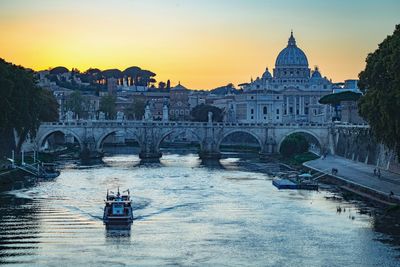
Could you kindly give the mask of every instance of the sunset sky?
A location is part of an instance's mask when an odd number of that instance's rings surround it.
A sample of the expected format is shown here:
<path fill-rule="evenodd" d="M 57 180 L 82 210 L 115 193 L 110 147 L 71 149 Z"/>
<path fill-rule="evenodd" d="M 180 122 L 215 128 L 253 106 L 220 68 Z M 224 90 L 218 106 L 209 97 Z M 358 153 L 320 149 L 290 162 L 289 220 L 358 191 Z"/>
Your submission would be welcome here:
<path fill-rule="evenodd" d="M 157 73 L 157 81 L 171 80 L 173 85 L 180 81 L 185 86 L 195 89 L 211 89 L 231 82 L 235 84 L 246 82 L 261 75 L 267 66 L 272 70 L 278 53 L 286 46 L 292 28 L 298 45 L 308 56 L 310 67 L 319 66 L 323 75 L 336 81 L 355 78 L 364 66 L 365 57 L 388 35 L 393 33 L 395 25 L 400 23 L 400 0 L 278 0 L 101 0 L 0 0 L 0 57 L 10 62 L 39 70 L 57 66 L 75 67 L 83 71 L 91 67 L 124 69 L 130 66 L 137 66 Z"/>

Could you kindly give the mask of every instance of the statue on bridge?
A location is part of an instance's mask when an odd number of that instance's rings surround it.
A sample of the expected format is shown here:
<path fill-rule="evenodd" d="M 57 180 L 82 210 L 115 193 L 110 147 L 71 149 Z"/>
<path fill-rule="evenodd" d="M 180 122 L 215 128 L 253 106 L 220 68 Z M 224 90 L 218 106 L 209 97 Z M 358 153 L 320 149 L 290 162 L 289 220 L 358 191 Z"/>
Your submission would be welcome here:
<path fill-rule="evenodd" d="M 117 115 L 117 121 L 123 121 L 125 117 L 124 112 L 120 111 L 118 111 L 116 117 Z"/>
<path fill-rule="evenodd" d="M 74 112 L 73 112 L 70 110 L 67 111 L 65 117 L 66 115 L 66 120 L 69 121 L 73 121 L 74 119 Z"/>
<path fill-rule="evenodd" d="M 208 123 L 212 123 L 213 115 L 214 114 L 210 111 L 209 113 L 208 111 Z"/>
<path fill-rule="evenodd" d="M 233 104 L 231 104 L 228 109 L 227 113 L 225 113 L 224 121 L 230 123 L 236 122 L 236 114 L 234 109 Z"/>
<path fill-rule="evenodd" d="M 144 120 L 146 121 L 150 121 L 152 120 L 152 116 L 149 105 L 148 103 L 145 108 Z"/>
<path fill-rule="evenodd" d="M 98 118 L 99 116 L 99 120 L 105 120 L 106 117 L 104 112 L 100 111 L 99 114 Z"/>
<path fill-rule="evenodd" d="M 162 117 L 162 121 L 169 121 L 169 115 L 168 106 L 165 104 L 164 103 Z"/>

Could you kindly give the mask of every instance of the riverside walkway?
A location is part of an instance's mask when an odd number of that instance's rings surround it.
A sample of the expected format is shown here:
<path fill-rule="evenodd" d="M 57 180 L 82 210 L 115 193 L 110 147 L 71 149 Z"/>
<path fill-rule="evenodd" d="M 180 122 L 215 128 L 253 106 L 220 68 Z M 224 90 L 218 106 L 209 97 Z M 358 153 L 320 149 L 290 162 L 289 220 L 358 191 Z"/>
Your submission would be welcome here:
<path fill-rule="evenodd" d="M 323 173 L 327 173 L 331 176 L 355 186 L 368 191 L 372 191 L 379 195 L 387 197 L 392 192 L 395 194 L 391 197 L 395 202 L 400 203 L 400 175 L 387 171 L 381 170 L 381 177 L 375 176 L 374 173 L 375 166 L 370 165 L 335 156 L 328 156 L 324 159 L 320 158 L 312 161 L 306 162 L 303 165 L 307 167 Z M 331 175 L 332 168 L 336 168 L 339 172 L 335 175 Z"/>

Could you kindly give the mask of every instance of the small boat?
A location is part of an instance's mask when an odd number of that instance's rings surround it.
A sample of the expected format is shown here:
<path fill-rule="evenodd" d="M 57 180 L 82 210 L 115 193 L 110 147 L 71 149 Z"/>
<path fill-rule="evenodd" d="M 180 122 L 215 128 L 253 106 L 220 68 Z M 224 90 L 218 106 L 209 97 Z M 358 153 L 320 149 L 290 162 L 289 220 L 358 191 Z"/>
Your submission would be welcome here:
<path fill-rule="evenodd" d="M 308 174 L 306 175 L 302 174 L 304 175 L 299 175 L 295 178 L 291 177 L 277 179 L 273 179 L 272 184 L 279 189 L 283 189 L 302 190 L 318 190 L 318 183 L 315 181 L 311 179 L 306 179 L 311 177 L 312 176 Z"/>
<path fill-rule="evenodd" d="M 121 195 L 119 188 L 117 194 L 107 190 L 107 194 L 106 198 L 103 219 L 104 223 L 107 227 L 118 226 L 129 227 L 133 221 L 133 215 L 131 202 L 130 198 L 130 194 L 129 190 L 124 191 Z"/>

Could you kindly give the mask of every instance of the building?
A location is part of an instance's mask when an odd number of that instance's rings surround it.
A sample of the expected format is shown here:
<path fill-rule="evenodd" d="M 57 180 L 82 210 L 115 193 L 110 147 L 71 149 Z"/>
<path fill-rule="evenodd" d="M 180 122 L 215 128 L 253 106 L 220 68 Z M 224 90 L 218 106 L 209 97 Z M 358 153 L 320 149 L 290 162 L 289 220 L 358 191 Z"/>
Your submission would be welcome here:
<path fill-rule="evenodd" d="M 323 96 L 332 92 L 332 82 L 322 75 L 318 67 L 311 71 L 306 54 L 298 47 L 292 31 L 287 46 L 279 54 L 276 60 L 272 75 L 267 67 L 262 76 L 248 83 L 242 84 L 242 88 L 244 93 L 235 97 L 235 108 L 238 121 L 245 122 L 270 122 L 277 123 L 306 122 L 323 122 L 330 119 L 330 107 L 318 103 L 318 100 Z"/>
<path fill-rule="evenodd" d="M 118 84 L 117 81 L 119 81 L 115 78 L 112 77 L 107 79 L 107 90 L 109 95 L 116 95 L 117 93 L 117 88 Z"/>
<path fill-rule="evenodd" d="M 170 118 L 171 120 L 180 121 L 189 120 L 190 118 L 189 94 L 190 91 L 179 83 L 178 85 L 172 88 L 171 87 L 169 100 L 170 102 L 169 110 Z"/>

